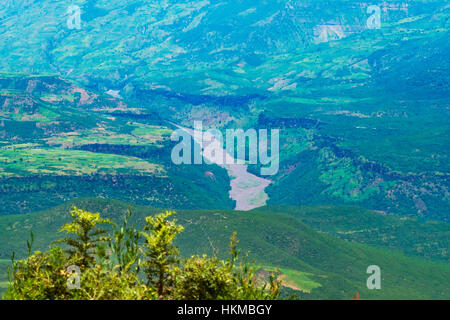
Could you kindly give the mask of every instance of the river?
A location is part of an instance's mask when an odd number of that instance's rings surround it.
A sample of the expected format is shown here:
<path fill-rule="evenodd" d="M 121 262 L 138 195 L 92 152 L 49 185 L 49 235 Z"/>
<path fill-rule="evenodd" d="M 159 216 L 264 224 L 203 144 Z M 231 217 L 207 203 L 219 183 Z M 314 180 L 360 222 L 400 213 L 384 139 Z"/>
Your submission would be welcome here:
<path fill-rule="evenodd" d="M 236 201 L 236 205 L 235 210 L 247 211 L 253 209 L 264 206 L 269 198 L 265 190 L 265 189 L 272 181 L 268 179 L 262 178 L 248 172 L 248 166 L 243 164 L 236 164 L 234 156 L 227 153 L 225 149 L 222 148 L 222 144 L 212 135 L 206 132 L 202 132 L 205 138 L 201 139 L 202 134 L 194 134 L 197 132 L 192 129 L 183 127 L 173 123 L 172 124 L 186 132 L 193 137 L 194 141 L 204 149 L 211 143 L 220 145 L 226 160 L 227 161 L 218 161 L 210 157 L 206 154 L 202 152 L 202 156 L 206 159 L 226 169 L 230 178 L 230 198 Z M 235 163 L 235 164 L 227 164 L 229 163 Z"/>

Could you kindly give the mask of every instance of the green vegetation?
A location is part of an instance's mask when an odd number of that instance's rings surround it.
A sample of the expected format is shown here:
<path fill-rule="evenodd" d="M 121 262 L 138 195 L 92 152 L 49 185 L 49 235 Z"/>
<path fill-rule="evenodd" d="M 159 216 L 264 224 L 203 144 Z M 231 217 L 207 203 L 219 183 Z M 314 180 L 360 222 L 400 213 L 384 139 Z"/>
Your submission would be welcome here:
<path fill-rule="evenodd" d="M 179 260 L 179 252 L 172 242 L 183 229 L 175 220 L 167 220 L 173 213 L 169 212 L 146 218 L 145 232 L 141 233 L 127 224 L 126 219 L 122 227 L 125 235 L 139 235 L 133 238 L 119 237 L 110 238 L 106 236 L 106 230 L 98 226 L 104 224 L 111 224 L 110 220 L 104 219 L 99 215 L 73 207 L 70 213 L 72 220 L 61 228 L 60 232 L 66 232 L 69 236 L 57 241 L 65 245 L 65 250 L 58 246 L 51 246 L 47 252 L 36 251 L 32 254 L 34 236 L 31 232 L 31 240 L 27 242 L 27 257 L 21 261 L 12 260 L 11 280 L 4 298 L 11 300 L 103 300 L 118 299 L 141 300 L 168 299 L 274 299 L 278 297 L 279 283 L 271 279 L 269 283 L 262 284 L 254 283 L 255 267 L 247 264 L 236 265 L 238 254 L 235 237 L 232 238 L 230 248 L 231 258 L 226 261 L 220 261 L 215 257 L 191 257 L 184 262 Z M 129 261 L 114 259 L 127 254 L 127 248 L 121 246 L 123 240 L 130 245 L 139 248 L 138 255 L 142 258 Z M 142 263 L 147 282 L 140 281 L 139 268 Z M 107 241 L 112 246 L 108 249 L 114 249 L 115 255 L 108 254 Z M 140 247 L 139 234 L 144 237 L 143 247 Z M 203 281 L 197 281 L 202 277 L 206 277 Z M 137 263 L 137 268 L 130 268 Z"/>
<path fill-rule="evenodd" d="M 169 139 L 173 126 L 161 120 L 158 115 L 127 104 L 123 101 L 95 91 L 84 89 L 59 77 L 45 76 L 0 75 L 0 84 L 0 136 L 0 201 L 4 204 L 0 210 L 0 215 L 16 212 L 30 212 L 55 206 L 67 200 L 89 196 L 111 198 L 159 207 L 172 208 L 233 208 L 233 201 L 228 197 L 229 179 L 225 170 L 216 166 L 176 166 L 171 162 L 170 151 L 175 143 Z"/>
<path fill-rule="evenodd" d="M 281 282 L 283 286 L 291 289 L 295 291 L 299 291 L 310 294 L 311 290 L 320 287 L 320 283 L 316 282 L 310 278 L 313 274 L 302 272 L 296 270 L 284 268 L 262 267 L 262 272 L 267 271 L 275 273 L 275 274 Z"/>
<path fill-rule="evenodd" d="M 6 270 L 12 250 L 19 256 L 18 275 L 28 278 L 47 276 L 55 282 L 53 297 L 75 298 L 64 289 L 64 275 L 53 272 L 76 257 L 48 244 L 59 239 L 58 229 L 71 221 L 67 213 L 73 205 L 100 214 L 113 222 L 96 252 L 84 253 L 85 263 L 90 264 L 84 280 L 90 285 L 79 298 L 212 298 L 229 293 L 233 259 L 225 260 L 230 235 L 237 231 L 244 249 L 263 267 L 259 274 L 278 269 L 277 277 L 285 281 L 284 295 L 295 291 L 301 298 L 348 299 L 358 292 L 362 298 L 448 299 L 450 183 L 449 35 L 450 7 L 441 0 L 380 1 L 381 29 L 367 29 L 367 1 L 287 0 L 250 1 L 120 0 L 80 0 L 82 26 L 78 31 L 66 27 L 68 0 L 42 0 L 38 1 L 8 1 L 0 7 L 0 265 L 0 292 L 5 286 Z M 230 180 L 226 170 L 215 165 L 174 165 L 171 159 L 173 123 L 192 128 L 194 119 L 221 130 L 231 128 L 280 129 L 280 169 L 263 193 L 246 196 L 269 206 L 249 212 L 231 212 L 236 204 L 229 198 Z M 170 237 L 154 238 L 156 208 L 174 209 L 185 230 L 171 244 Z M 365 285 L 367 265 L 381 265 L 383 290 L 369 292 Z M 31 230 L 35 235 L 34 244 L 41 253 L 29 254 L 23 243 Z M 150 253 L 161 240 L 167 243 L 161 262 Z M 49 263 L 50 270 L 29 274 L 22 268 L 27 265 L 37 268 Z M 195 283 L 205 283 L 210 277 L 216 284 L 205 291 L 196 291 Z M 111 199 L 137 204 L 125 221 L 121 219 L 129 205 Z M 135 242 L 144 225 L 148 244 Z M 235 284 L 247 298 L 252 295 L 242 283 Z M 44 281 L 35 298 L 50 287 Z M 258 176 L 260 167 L 251 164 L 249 170 Z M 96 291 L 100 282 L 106 283 L 104 292 Z M 160 288 L 177 284 L 178 291 Z M 146 254 L 137 253 L 146 246 Z"/>
<path fill-rule="evenodd" d="M 282 279 L 284 278 L 288 287 L 293 285 L 303 290 L 297 294 L 305 299 L 349 299 L 358 292 L 362 299 L 448 299 L 449 293 L 447 283 L 450 270 L 447 263 L 428 261 L 422 258 L 407 257 L 400 252 L 401 246 L 393 250 L 345 241 L 313 230 L 295 217 L 282 213 L 282 210 L 270 211 L 256 210 L 249 212 L 239 212 L 219 210 L 177 210 L 177 220 L 185 228 L 175 243 L 184 258 L 206 254 L 217 255 L 218 259 L 226 259 L 230 236 L 236 231 L 240 241 L 240 248 L 249 254 L 249 259 L 254 260 L 264 269 L 271 270 L 278 269 Z M 8 259 L 12 251 L 16 251 L 16 256 L 22 258 L 27 256 L 24 240 L 31 230 L 35 235 L 35 250 L 45 250 L 50 242 L 59 239 L 58 231 L 62 225 L 71 221 L 66 212 L 74 205 L 92 212 L 100 212 L 101 216 L 118 224 L 127 213 L 128 204 L 98 199 L 86 199 L 68 203 L 50 210 L 34 213 L 0 217 L 0 245 L 0 259 Z M 374 264 L 379 265 L 382 271 L 382 290 L 368 290 L 366 286 L 366 268 Z M 160 210 L 137 206 L 133 206 L 133 214 L 129 221 L 129 226 L 145 226 L 145 217 L 157 215 Z M 205 266 L 218 264 L 210 260 Z"/>
<path fill-rule="evenodd" d="M 450 231 L 447 223 L 438 221 L 426 220 L 415 217 L 403 217 L 364 209 L 356 207 L 332 206 L 309 206 L 297 207 L 279 206 L 258 209 L 270 212 L 278 212 L 291 215 L 299 219 L 304 223 L 315 229 L 348 241 L 380 246 L 403 251 L 407 254 L 449 262 L 449 245 Z"/>
<path fill-rule="evenodd" d="M 39 146 L 30 147 L 19 145 L 13 145 L 0 148 L 0 162 L 2 166 L 0 169 L 0 177 L 43 175 L 75 176 L 80 175 L 110 174 L 114 173 L 119 175 L 125 173 L 139 175 L 147 175 L 160 176 L 164 175 L 164 171 L 162 167 L 137 158 L 107 154 L 97 154 L 85 151 L 58 149 L 40 148 Z"/>
<path fill-rule="evenodd" d="M 0 259 L 0 294 L 4 292 L 8 286 L 8 266 L 10 265 L 11 261 L 6 259 Z"/>
<path fill-rule="evenodd" d="M 172 129 L 159 124 L 157 116 L 143 115 L 140 123 L 118 115 L 110 115 L 109 108 L 118 108 L 122 102 L 108 99 L 91 91 L 87 91 L 54 77 L 31 77 L 19 78 L 8 76 L 1 79 L 1 86 L 16 88 L 25 101 L 23 106 L 15 104 L 10 108 L 3 107 L 0 111 L 0 134 L 1 140 L 0 159 L 1 166 L 0 173 L 0 198 L 4 205 L 0 211 L 0 215 L 13 211 L 28 212 L 50 207 L 72 198 L 91 196 L 111 197 L 135 202 L 140 194 L 138 202 L 161 207 L 196 207 L 200 206 L 230 208 L 234 205 L 227 195 L 229 180 L 225 171 L 219 168 L 204 165 L 189 169 L 174 166 L 170 159 L 171 142 L 167 141 Z M 62 97 L 71 92 L 83 93 L 76 101 L 67 101 L 63 98 L 48 99 L 48 90 Z M 4 106 L 20 98 L 9 95 L 0 97 Z M 94 103 L 104 107 L 97 113 L 85 110 L 92 108 Z M 18 109 L 28 117 L 17 122 Z M 44 112 L 51 121 L 43 123 L 39 119 Z M 204 172 L 211 172 L 214 179 L 206 177 Z M 135 192 L 131 192 L 130 185 L 135 186 Z M 85 119 L 87 112 L 92 115 Z M 26 88 L 35 88 L 31 92 Z M 23 197 L 24 191 L 29 197 Z"/>
<path fill-rule="evenodd" d="M 388 3 L 383 4 L 382 28 L 378 30 L 365 29 L 367 2 L 357 1 L 352 5 L 337 1 L 329 11 L 327 1 L 306 1 L 306 6 L 278 1 L 237 5 L 224 2 L 217 7 L 204 2 L 195 4 L 179 1 L 151 6 L 139 0 L 99 2 L 81 5 L 83 14 L 88 17 L 81 30 L 74 32 L 60 27 L 66 2 L 45 0 L 39 5 L 32 3 L 24 9 L 25 17 L 19 17 L 8 7 L 0 9 L 0 16 L 7 16 L 17 28 L 0 27 L 0 37 L 7 44 L 12 36 L 18 37 L 14 48 L 0 46 L 0 106 L 0 139 L 12 146 L 27 142 L 39 144 L 36 149 L 73 153 L 76 160 L 79 149 L 93 152 L 93 163 L 103 162 L 103 153 L 134 157 L 126 168 L 121 167 L 118 173 L 136 175 L 149 172 L 145 168 L 138 172 L 143 160 L 161 168 L 180 193 L 184 192 L 175 171 L 170 170 L 168 137 L 173 128 L 165 120 L 191 127 L 193 120 L 201 120 L 219 128 L 267 128 L 270 122 L 281 130 L 280 171 L 267 191 L 270 205 L 286 205 L 345 204 L 412 216 L 423 215 L 432 219 L 447 220 L 446 214 L 450 209 L 448 193 L 448 58 L 449 45 L 447 40 L 449 8 L 438 1 L 404 1 L 408 9 L 392 9 Z M 329 22 L 343 30 L 338 40 L 317 41 L 318 31 Z M 159 197 L 144 204 L 172 208 L 180 204 Z M 233 208 L 226 190 L 219 201 L 219 191 L 214 194 L 219 208 Z M 130 201 L 131 196 L 118 195 L 109 185 L 100 192 L 107 197 Z M 210 185 L 197 192 L 205 202 L 214 186 Z M 25 212 L 51 207 L 55 202 L 37 207 L 32 200 Z M 74 184 L 73 194 L 58 195 L 67 200 L 82 196 Z M 216 19 L 237 27 L 229 30 L 212 23 Z M 26 20 L 26 15 L 46 7 L 46 17 L 37 14 Z M 126 27 L 104 29 L 104 20 Z M 11 171 L 29 172 L 19 161 Z M 77 168 L 76 172 L 91 173 L 93 168 Z M 295 125 L 288 125 L 279 119 L 295 120 Z M 13 208 L 16 198 L 4 199 Z M 192 178 L 197 182 L 207 169 Z M 24 35 L 29 35 L 29 42 L 20 41 Z M 258 121 L 262 114 L 270 121 Z M 34 66 L 27 73 L 23 66 Z M 36 34 L 43 27 L 46 32 Z M 184 194 L 191 201 L 192 195 Z"/>

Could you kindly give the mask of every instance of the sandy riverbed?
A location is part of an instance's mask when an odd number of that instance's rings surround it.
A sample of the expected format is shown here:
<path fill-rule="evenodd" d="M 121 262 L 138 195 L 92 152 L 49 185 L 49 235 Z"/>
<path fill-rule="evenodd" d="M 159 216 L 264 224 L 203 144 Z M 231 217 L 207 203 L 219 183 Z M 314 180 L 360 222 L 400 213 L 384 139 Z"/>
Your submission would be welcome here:
<path fill-rule="evenodd" d="M 234 158 L 223 149 L 224 161 L 216 161 L 210 158 L 202 152 L 202 155 L 208 160 L 226 169 L 230 178 L 230 187 L 231 185 L 230 198 L 236 201 L 236 205 L 235 210 L 241 210 L 245 211 L 264 206 L 269 198 L 265 191 L 265 189 L 272 181 L 268 179 L 262 178 L 248 172 L 248 166 L 243 164 L 226 164 L 229 163 L 235 163 Z M 197 133 L 192 129 L 187 128 L 174 124 L 174 125 L 188 133 L 193 137 L 195 142 L 200 145 L 203 149 L 212 143 L 220 145 L 219 141 L 212 136 L 205 133 L 203 139 L 199 138 L 203 135 Z"/>

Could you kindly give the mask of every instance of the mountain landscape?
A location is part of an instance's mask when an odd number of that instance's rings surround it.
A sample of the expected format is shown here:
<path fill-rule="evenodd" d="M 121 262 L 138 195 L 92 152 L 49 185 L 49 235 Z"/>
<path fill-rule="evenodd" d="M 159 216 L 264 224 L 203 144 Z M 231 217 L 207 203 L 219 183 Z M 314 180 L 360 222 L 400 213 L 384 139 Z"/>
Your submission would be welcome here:
<path fill-rule="evenodd" d="M 392 217 L 390 232 L 368 232 L 362 240 L 350 242 L 334 238 L 332 232 L 318 232 L 310 227 L 314 225 L 307 220 L 307 224 L 284 208 L 269 208 L 263 211 L 257 209 L 248 212 L 225 210 L 177 210 L 176 218 L 186 227 L 177 243 L 181 251 L 187 256 L 204 253 L 226 256 L 229 237 L 235 230 L 239 238 L 241 250 L 250 252 L 250 258 L 256 260 L 265 271 L 280 268 L 288 292 L 296 292 L 302 299 L 349 299 L 358 292 L 363 299 L 447 299 L 449 293 L 447 280 L 450 275 L 447 252 L 444 256 L 438 254 L 448 248 L 448 228 L 443 224 L 438 223 L 431 226 L 412 222 L 405 225 L 400 218 Z M 35 250 L 42 250 L 59 237 L 58 230 L 61 224 L 69 221 L 67 211 L 74 205 L 95 212 L 99 212 L 106 218 L 119 219 L 125 214 L 129 204 L 115 201 L 95 199 L 82 199 L 40 212 L 0 217 L 1 240 L 10 244 L 8 248 L 1 247 L 0 260 L 7 264 L 9 251 L 13 249 L 20 256 L 27 255 L 25 242 L 31 229 L 35 232 Z M 366 267 L 376 262 L 383 269 L 382 290 L 368 290 L 366 286 Z M 133 224 L 142 225 L 145 216 L 157 213 L 159 209 L 151 209 L 147 207 L 133 206 Z M 410 240 L 419 242 L 424 249 L 404 254 L 402 252 L 410 249 Z M 346 208 L 336 208 L 332 211 L 333 217 L 346 216 Z M 350 234 L 365 225 L 352 222 L 352 226 L 345 230 Z M 318 211 L 330 214 L 330 210 L 305 207 L 304 211 L 311 213 Z M 358 212 L 361 218 L 371 219 L 371 212 Z M 396 240 L 387 245 L 379 238 L 390 237 Z M 427 239 L 415 239 L 414 234 L 428 234 Z M 322 218 L 323 226 L 334 226 L 333 222 Z M 428 257 L 430 251 L 438 253 L 435 257 Z M 377 248 L 363 243 L 376 244 Z M 430 244 L 436 244 L 435 248 L 430 248 Z M 427 261 L 418 257 L 427 257 Z"/>
<path fill-rule="evenodd" d="M 224 258 L 230 236 L 236 231 L 243 250 L 260 265 L 261 273 L 278 270 L 285 298 L 293 294 L 302 299 L 349 299 L 357 293 L 364 299 L 449 299 L 449 220 L 450 72 L 450 5 L 438 0 L 393 0 L 380 2 L 325 0 L 213 1 L 75 0 L 4 0 L 0 6 L 0 294 L 8 285 L 7 270 L 12 252 L 19 258 L 26 257 L 26 241 L 33 230 L 36 250 L 45 250 L 58 236 L 58 230 L 70 217 L 68 213 L 73 205 L 119 222 L 128 207 L 133 211 L 133 224 L 143 226 L 146 216 L 173 209 L 185 229 L 176 242 L 184 257 L 206 253 Z M 206 152 L 195 139 L 194 121 L 201 121 L 204 130 L 215 129 L 225 135 L 226 130 L 279 130 L 278 169 L 273 175 L 263 176 L 262 163 L 251 163 L 250 156 L 231 155 L 243 163 L 238 165 L 174 163 L 172 152 L 179 142 L 172 137 L 180 128 L 194 137 L 193 156 Z M 382 270 L 382 290 L 370 290 L 366 285 L 368 267 L 377 264 Z"/>

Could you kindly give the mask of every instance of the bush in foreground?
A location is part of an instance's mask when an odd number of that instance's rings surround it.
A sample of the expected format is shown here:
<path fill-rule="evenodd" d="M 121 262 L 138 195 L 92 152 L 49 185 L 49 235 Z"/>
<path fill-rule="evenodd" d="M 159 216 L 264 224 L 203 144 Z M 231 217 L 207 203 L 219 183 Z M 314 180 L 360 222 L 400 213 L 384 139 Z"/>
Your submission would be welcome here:
<path fill-rule="evenodd" d="M 45 252 L 32 252 L 34 234 L 28 242 L 28 255 L 26 259 L 16 261 L 13 255 L 10 273 L 10 283 L 4 299 L 19 300 L 108 300 L 117 299 L 124 300 L 185 299 L 189 300 L 242 299 L 278 299 L 280 284 L 271 277 L 268 281 L 257 278 L 257 268 L 245 259 L 239 262 L 239 253 L 235 234 L 231 237 L 230 258 L 225 261 L 213 256 L 202 255 L 181 259 L 174 241 L 183 228 L 175 219 L 168 220 L 175 213 L 167 212 L 146 218 L 146 222 L 142 232 L 127 224 L 132 212 L 129 212 L 120 226 L 100 216 L 74 207 L 70 212 L 72 221 L 61 228 L 59 232 L 64 232 L 67 236 L 57 241 Z M 112 232 L 108 233 L 105 225 L 112 225 Z"/>

